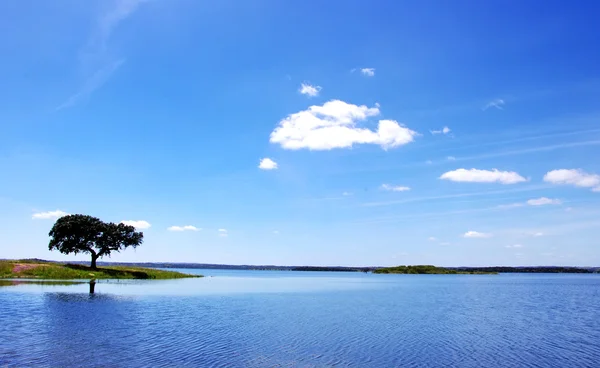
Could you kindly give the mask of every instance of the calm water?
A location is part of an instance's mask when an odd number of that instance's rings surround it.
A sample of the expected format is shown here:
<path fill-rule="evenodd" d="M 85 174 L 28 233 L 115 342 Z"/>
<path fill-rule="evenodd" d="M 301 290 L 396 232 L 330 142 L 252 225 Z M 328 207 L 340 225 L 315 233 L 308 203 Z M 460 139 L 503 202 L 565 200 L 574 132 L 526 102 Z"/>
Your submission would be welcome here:
<path fill-rule="evenodd" d="M 188 366 L 201 367 L 594 367 L 600 366 L 600 275 L 498 275 L 494 276 L 444 275 L 380 275 L 349 273 L 307 273 L 260 271 L 187 270 L 214 276 L 201 279 L 158 281 L 126 281 L 97 284 L 91 296 L 87 284 L 64 285 L 60 284 L 0 286 L 0 366 L 106 367 Z"/>

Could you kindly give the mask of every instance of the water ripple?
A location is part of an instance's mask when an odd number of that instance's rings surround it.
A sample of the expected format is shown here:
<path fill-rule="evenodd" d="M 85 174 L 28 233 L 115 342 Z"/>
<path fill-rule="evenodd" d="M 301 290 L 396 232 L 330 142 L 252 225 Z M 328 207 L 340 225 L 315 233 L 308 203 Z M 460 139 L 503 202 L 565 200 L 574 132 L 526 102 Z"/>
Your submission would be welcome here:
<path fill-rule="evenodd" d="M 232 293 L 234 284 L 223 293 L 203 292 L 201 283 L 195 285 L 192 293 L 156 292 L 177 283 L 154 284 L 150 282 L 115 286 L 99 284 L 95 295 L 84 293 L 85 286 L 46 285 L 0 288 L 0 367 L 68 367 L 75 366 L 100 367 L 444 367 L 594 367 L 600 359 L 599 289 L 600 277 L 587 275 L 567 276 L 524 275 L 468 277 L 387 276 L 366 278 L 362 275 L 336 276 L 322 289 L 323 277 L 287 277 L 285 289 L 266 290 L 278 282 L 253 275 L 248 279 L 257 284 L 255 290 Z M 238 277 L 216 283 L 240 282 Z"/>

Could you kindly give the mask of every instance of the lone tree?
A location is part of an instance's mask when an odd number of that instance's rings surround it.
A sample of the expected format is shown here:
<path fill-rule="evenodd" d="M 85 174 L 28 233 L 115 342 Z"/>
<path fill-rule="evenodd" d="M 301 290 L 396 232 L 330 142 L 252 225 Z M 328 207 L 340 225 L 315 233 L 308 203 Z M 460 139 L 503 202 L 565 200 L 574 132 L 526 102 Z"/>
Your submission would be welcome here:
<path fill-rule="evenodd" d="M 74 215 L 69 215 L 59 218 L 54 225 L 49 233 L 50 238 L 49 250 L 57 250 L 64 254 L 91 253 L 91 268 L 96 270 L 96 263 L 97 259 L 106 255 L 110 256 L 111 252 L 118 252 L 130 246 L 135 248 L 143 242 L 143 232 L 136 232 L 134 227 L 124 224 L 106 223 L 95 217 L 79 214 Z"/>

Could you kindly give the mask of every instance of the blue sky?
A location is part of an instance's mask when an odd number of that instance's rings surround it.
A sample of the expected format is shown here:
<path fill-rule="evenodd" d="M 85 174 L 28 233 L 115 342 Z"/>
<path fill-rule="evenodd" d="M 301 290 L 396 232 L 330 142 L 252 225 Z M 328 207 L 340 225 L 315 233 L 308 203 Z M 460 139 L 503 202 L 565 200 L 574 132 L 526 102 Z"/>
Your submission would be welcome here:
<path fill-rule="evenodd" d="M 113 261 L 170 261 L 241 264 L 380 265 L 408 264 L 465 265 L 600 265 L 600 50 L 597 46 L 599 4 L 595 2 L 533 1 L 423 1 L 405 2 L 371 1 L 125 1 L 3 1 L 0 11 L 0 258 L 34 257 L 59 260 L 88 259 L 48 252 L 48 232 L 56 218 L 65 213 L 85 213 L 113 222 L 130 221 L 146 234 L 144 246 L 111 256 Z"/>

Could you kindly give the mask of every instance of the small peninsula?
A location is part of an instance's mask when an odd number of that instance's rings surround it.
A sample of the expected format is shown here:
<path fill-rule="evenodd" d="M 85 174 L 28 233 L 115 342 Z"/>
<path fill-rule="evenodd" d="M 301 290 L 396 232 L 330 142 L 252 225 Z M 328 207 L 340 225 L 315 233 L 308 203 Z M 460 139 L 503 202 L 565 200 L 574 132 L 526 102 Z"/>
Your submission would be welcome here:
<path fill-rule="evenodd" d="M 458 270 L 445 268 L 441 267 L 437 267 L 432 265 L 411 265 L 407 266 L 400 266 L 383 268 L 379 268 L 373 271 L 373 273 L 380 274 L 496 274 L 496 272 L 485 272 L 465 270 Z"/>
<path fill-rule="evenodd" d="M 93 279 L 172 279 L 202 277 L 201 275 L 193 275 L 172 271 L 167 271 L 149 268 L 122 266 L 108 266 L 93 268 L 84 265 L 76 264 L 67 264 L 43 261 L 39 260 L 2 260 L 0 263 L 0 279 L 16 278 L 27 279 L 52 279 L 57 280 L 80 279 L 84 280 Z"/>

